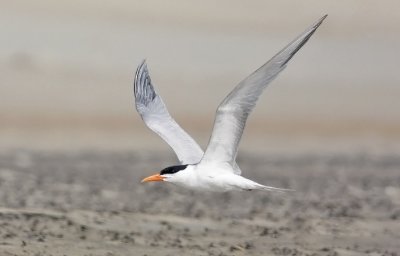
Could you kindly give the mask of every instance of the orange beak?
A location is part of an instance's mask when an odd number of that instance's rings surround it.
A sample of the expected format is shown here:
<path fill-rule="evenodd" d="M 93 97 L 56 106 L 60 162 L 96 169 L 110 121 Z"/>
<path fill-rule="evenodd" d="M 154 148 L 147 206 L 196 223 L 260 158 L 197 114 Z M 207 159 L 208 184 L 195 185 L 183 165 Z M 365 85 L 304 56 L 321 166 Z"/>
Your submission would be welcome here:
<path fill-rule="evenodd" d="M 158 181 L 162 181 L 164 180 L 164 176 L 163 178 L 160 174 L 156 174 L 145 178 L 141 181 L 142 183 L 145 182 Z"/>

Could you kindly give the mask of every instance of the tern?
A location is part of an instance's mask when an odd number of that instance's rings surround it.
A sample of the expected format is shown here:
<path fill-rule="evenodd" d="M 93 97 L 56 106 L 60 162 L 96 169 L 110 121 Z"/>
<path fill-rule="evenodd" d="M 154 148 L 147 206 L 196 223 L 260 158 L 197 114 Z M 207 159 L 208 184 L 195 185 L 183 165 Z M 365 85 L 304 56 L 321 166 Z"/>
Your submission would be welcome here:
<path fill-rule="evenodd" d="M 135 103 L 137 111 L 146 125 L 163 139 L 174 151 L 180 163 L 163 169 L 158 173 L 143 179 L 142 182 L 163 181 L 171 183 L 196 190 L 205 191 L 222 192 L 234 190 L 247 190 L 286 191 L 291 190 L 263 185 L 241 176 L 241 170 L 236 162 L 236 157 L 240 140 L 248 117 L 260 95 L 267 86 L 287 65 L 291 59 L 313 34 L 327 16 L 326 14 L 307 29 L 273 57 L 266 63 L 242 81 L 231 91 L 217 108 L 213 129 L 207 148 L 204 152 L 191 136 L 182 129 L 170 115 L 163 101 L 153 87 L 145 59 L 138 67 L 135 75 L 134 86 Z"/>

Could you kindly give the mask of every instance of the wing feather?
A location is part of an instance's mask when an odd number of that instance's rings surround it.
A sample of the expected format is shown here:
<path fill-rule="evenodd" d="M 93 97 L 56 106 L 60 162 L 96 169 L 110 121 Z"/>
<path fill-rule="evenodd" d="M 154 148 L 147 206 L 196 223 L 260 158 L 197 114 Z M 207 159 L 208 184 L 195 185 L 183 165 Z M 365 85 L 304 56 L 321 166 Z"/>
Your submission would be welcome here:
<path fill-rule="evenodd" d="M 160 96 L 156 92 L 152 84 L 145 60 L 138 66 L 135 77 L 134 86 L 135 105 L 138 112 L 147 126 L 157 134 L 173 149 L 179 160 L 182 164 L 194 164 L 199 162 L 203 155 L 203 151 L 193 138 L 186 133 L 175 121 L 170 115 Z"/>
<path fill-rule="evenodd" d="M 326 17 L 325 15 L 290 43 L 270 60 L 236 86 L 233 90 L 222 102 L 219 106 L 216 112 L 216 116 L 212 133 L 210 140 L 204 155 L 202 161 L 210 161 L 227 162 L 233 165 L 235 161 L 239 143 L 248 117 L 260 95 L 267 86 L 286 66 L 289 61 L 296 53 L 308 40 Z"/>

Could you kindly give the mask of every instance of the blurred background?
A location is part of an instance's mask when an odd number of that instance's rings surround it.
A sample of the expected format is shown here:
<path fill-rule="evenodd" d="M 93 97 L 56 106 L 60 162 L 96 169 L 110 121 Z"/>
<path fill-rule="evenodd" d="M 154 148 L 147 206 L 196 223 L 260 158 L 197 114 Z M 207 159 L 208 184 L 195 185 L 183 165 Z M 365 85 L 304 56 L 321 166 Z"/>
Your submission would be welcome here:
<path fill-rule="evenodd" d="M 79 149 L 136 150 L 168 150 L 168 146 L 159 138 L 144 126 L 134 107 L 132 92 L 133 77 L 137 66 L 143 59 L 147 60 L 153 82 L 174 117 L 202 146 L 206 146 L 213 122 L 215 110 L 219 103 L 236 84 L 265 62 L 323 14 L 330 14 L 319 30 L 264 93 L 249 120 L 240 149 L 248 152 L 325 150 L 334 151 L 358 150 L 372 152 L 400 152 L 400 75 L 398 69 L 400 34 L 399 2 L 387 0 L 329 1 L 308 0 L 302 1 L 186 1 L 182 0 L 166 1 L 63 1 L 38 0 L 34 1 L 2 1 L 0 11 L 0 148 L 54 149 L 71 150 Z"/>
<path fill-rule="evenodd" d="M 60 255 L 67 251 L 72 255 L 142 255 L 381 255 L 400 255 L 400 93 L 399 51 L 400 41 L 400 2 L 393 0 L 325 0 L 254 0 L 250 1 L 228 0 L 211 1 L 165 0 L 135 1 L 64 0 L 0 1 L 0 228 L 0 255 Z M 167 184 L 139 184 L 144 177 L 176 162 L 172 152 L 164 141 L 146 127 L 134 108 L 133 81 L 136 68 L 143 59 L 147 60 L 153 82 L 173 117 L 205 148 L 211 132 L 216 108 L 234 86 L 268 60 L 324 14 L 329 16 L 276 80 L 266 89 L 249 119 L 241 142 L 238 162 L 246 177 L 270 186 L 295 189 L 296 193 L 282 195 L 262 192 L 209 194 L 189 191 Z"/>

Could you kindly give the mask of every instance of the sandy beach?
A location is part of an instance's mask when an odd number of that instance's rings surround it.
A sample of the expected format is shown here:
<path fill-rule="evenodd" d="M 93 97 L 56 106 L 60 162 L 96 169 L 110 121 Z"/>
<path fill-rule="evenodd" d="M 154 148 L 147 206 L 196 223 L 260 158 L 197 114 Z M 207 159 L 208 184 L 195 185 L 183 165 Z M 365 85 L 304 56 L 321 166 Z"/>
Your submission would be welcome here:
<path fill-rule="evenodd" d="M 196 193 L 167 184 L 140 184 L 141 179 L 156 168 L 170 163 L 171 158 L 161 152 L 95 152 L 51 153 L 24 151 L 1 153 L 0 184 L 0 200 L 2 204 L 0 211 L 0 255 L 387 255 L 392 256 L 399 255 L 400 223 L 399 155 L 369 155 L 361 152 L 350 155 L 315 154 L 254 156 L 243 154 L 239 161 L 246 176 L 265 184 L 295 189 L 296 192 L 286 194 L 259 192 L 210 194 L 206 193 Z"/>

